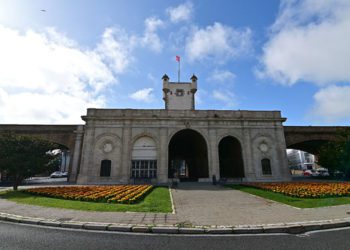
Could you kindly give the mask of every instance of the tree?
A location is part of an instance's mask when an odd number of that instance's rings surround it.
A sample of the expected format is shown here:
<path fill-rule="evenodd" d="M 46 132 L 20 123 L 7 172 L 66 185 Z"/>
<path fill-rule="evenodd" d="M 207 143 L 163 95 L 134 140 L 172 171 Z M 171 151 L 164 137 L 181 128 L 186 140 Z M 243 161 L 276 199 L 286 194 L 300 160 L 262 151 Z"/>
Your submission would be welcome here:
<path fill-rule="evenodd" d="M 0 170 L 13 180 L 13 188 L 15 191 L 24 179 L 45 171 L 48 167 L 50 163 L 56 156 L 50 152 L 51 150 L 59 148 L 57 144 L 34 137 L 16 135 L 11 133 L 0 134 Z"/>
<path fill-rule="evenodd" d="M 318 160 L 318 164 L 329 169 L 329 170 L 336 171 L 336 170 L 344 172 L 347 178 L 350 178 L 350 130 L 345 130 L 338 133 L 338 137 L 336 141 L 329 142 L 322 146 L 319 152 Z"/>

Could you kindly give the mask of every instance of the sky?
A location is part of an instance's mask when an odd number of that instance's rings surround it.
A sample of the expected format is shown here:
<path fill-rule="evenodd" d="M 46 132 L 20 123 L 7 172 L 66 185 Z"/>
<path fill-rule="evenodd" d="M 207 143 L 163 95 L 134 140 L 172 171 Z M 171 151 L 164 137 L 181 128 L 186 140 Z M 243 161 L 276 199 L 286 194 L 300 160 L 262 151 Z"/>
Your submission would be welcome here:
<path fill-rule="evenodd" d="M 256 0 L 190 0 L 186 1 L 168 0 L 99 0 L 0 0 L 0 124 L 82 124 L 81 115 L 86 115 L 86 108 L 118 108 L 163 109 L 162 90 L 162 75 L 167 74 L 174 83 L 178 80 L 178 65 L 176 55 L 180 56 L 181 70 L 180 81 L 189 81 L 193 73 L 198 77 L 198 90 L 196 94 L 196 109 L 239 110 L 279 110 L 286 119 L 285 125 L 350 125 L 350 0 L 344 0 L 266 1 Z"/>

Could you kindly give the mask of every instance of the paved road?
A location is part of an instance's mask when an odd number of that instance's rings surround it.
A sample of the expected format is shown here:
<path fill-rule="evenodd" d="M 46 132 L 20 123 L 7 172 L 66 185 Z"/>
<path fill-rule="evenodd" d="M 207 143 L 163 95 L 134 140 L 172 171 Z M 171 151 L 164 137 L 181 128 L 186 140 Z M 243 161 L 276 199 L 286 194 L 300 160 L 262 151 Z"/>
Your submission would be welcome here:
<path fill-rule="evenodd" d="M 48 249 L 52 250 L 57 249 L 82 249 L 86 250 L 91 249 L 189 249 L 267 249 L 282 249 L 286 250 L 291 249 L 315 249 L 319 250 L 326 249 L 350 249 L 350 228 L 339 230 L 333 230 L 307 234 L 303 235 L 256 235 L 244 236 L 240 235 L 232 236 L 212 236 L 158 235 L 136 234 L 84 231 L 61 229 L 0 222 L 0 249 Z"/>

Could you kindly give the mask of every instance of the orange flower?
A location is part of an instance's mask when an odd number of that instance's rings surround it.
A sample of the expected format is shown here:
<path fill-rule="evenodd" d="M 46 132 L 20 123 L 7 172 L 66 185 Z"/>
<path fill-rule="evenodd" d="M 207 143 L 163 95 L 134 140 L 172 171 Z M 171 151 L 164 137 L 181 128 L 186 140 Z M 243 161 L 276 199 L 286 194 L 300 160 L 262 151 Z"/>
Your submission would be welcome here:
<path fill-rule="evenodd" d="M 255 183 L 243 184 L 247 186 L 251 186 L 262 189 L 290 196 L 302 198 L 314 198 L 331 197 L 350 196 L 350 183 L 346 182 L 310 183 L 312 182 L 292 182 L 290 183 Z"/>
<path fill-rule="evenodd" d="M 152 185 L 116 185 L 114 186 L 79 186 L 57 187 L 52 187 L 36 188 L 28 189 L 24 192 L 27 192 L 36 195 L 67 199 L 100 202 L 130 203 L 134 203 L 142 200 L 145 196 L 153 187 Z"/>

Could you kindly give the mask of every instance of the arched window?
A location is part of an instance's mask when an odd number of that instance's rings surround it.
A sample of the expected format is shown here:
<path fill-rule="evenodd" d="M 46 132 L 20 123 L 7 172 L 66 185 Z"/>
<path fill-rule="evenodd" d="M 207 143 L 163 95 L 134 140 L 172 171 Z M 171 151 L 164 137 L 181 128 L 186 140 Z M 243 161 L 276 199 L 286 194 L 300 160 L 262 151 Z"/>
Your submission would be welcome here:
<path fill-rule="evenodd" d="M 271 164 L 269 159 L 266 158 L 261 160 L 262 170 L 262 174 L 265 175 L 270 175 L 272 174 L 271 169 Z"/>
<path fill-rule="evenodd" d="M 102 160 L 101 163 L 100 176 L 103 177 L 110 177 L 111 169 L 111 160 Z"/>
<path fill-rule="evenodd" d="M 142 178 L 146 179 L 157 178 L 157 149 L 155 141 L 151 137 L 143 136 L 136 140 L 133 146 L 132 155 L 131 178 Z"/>

